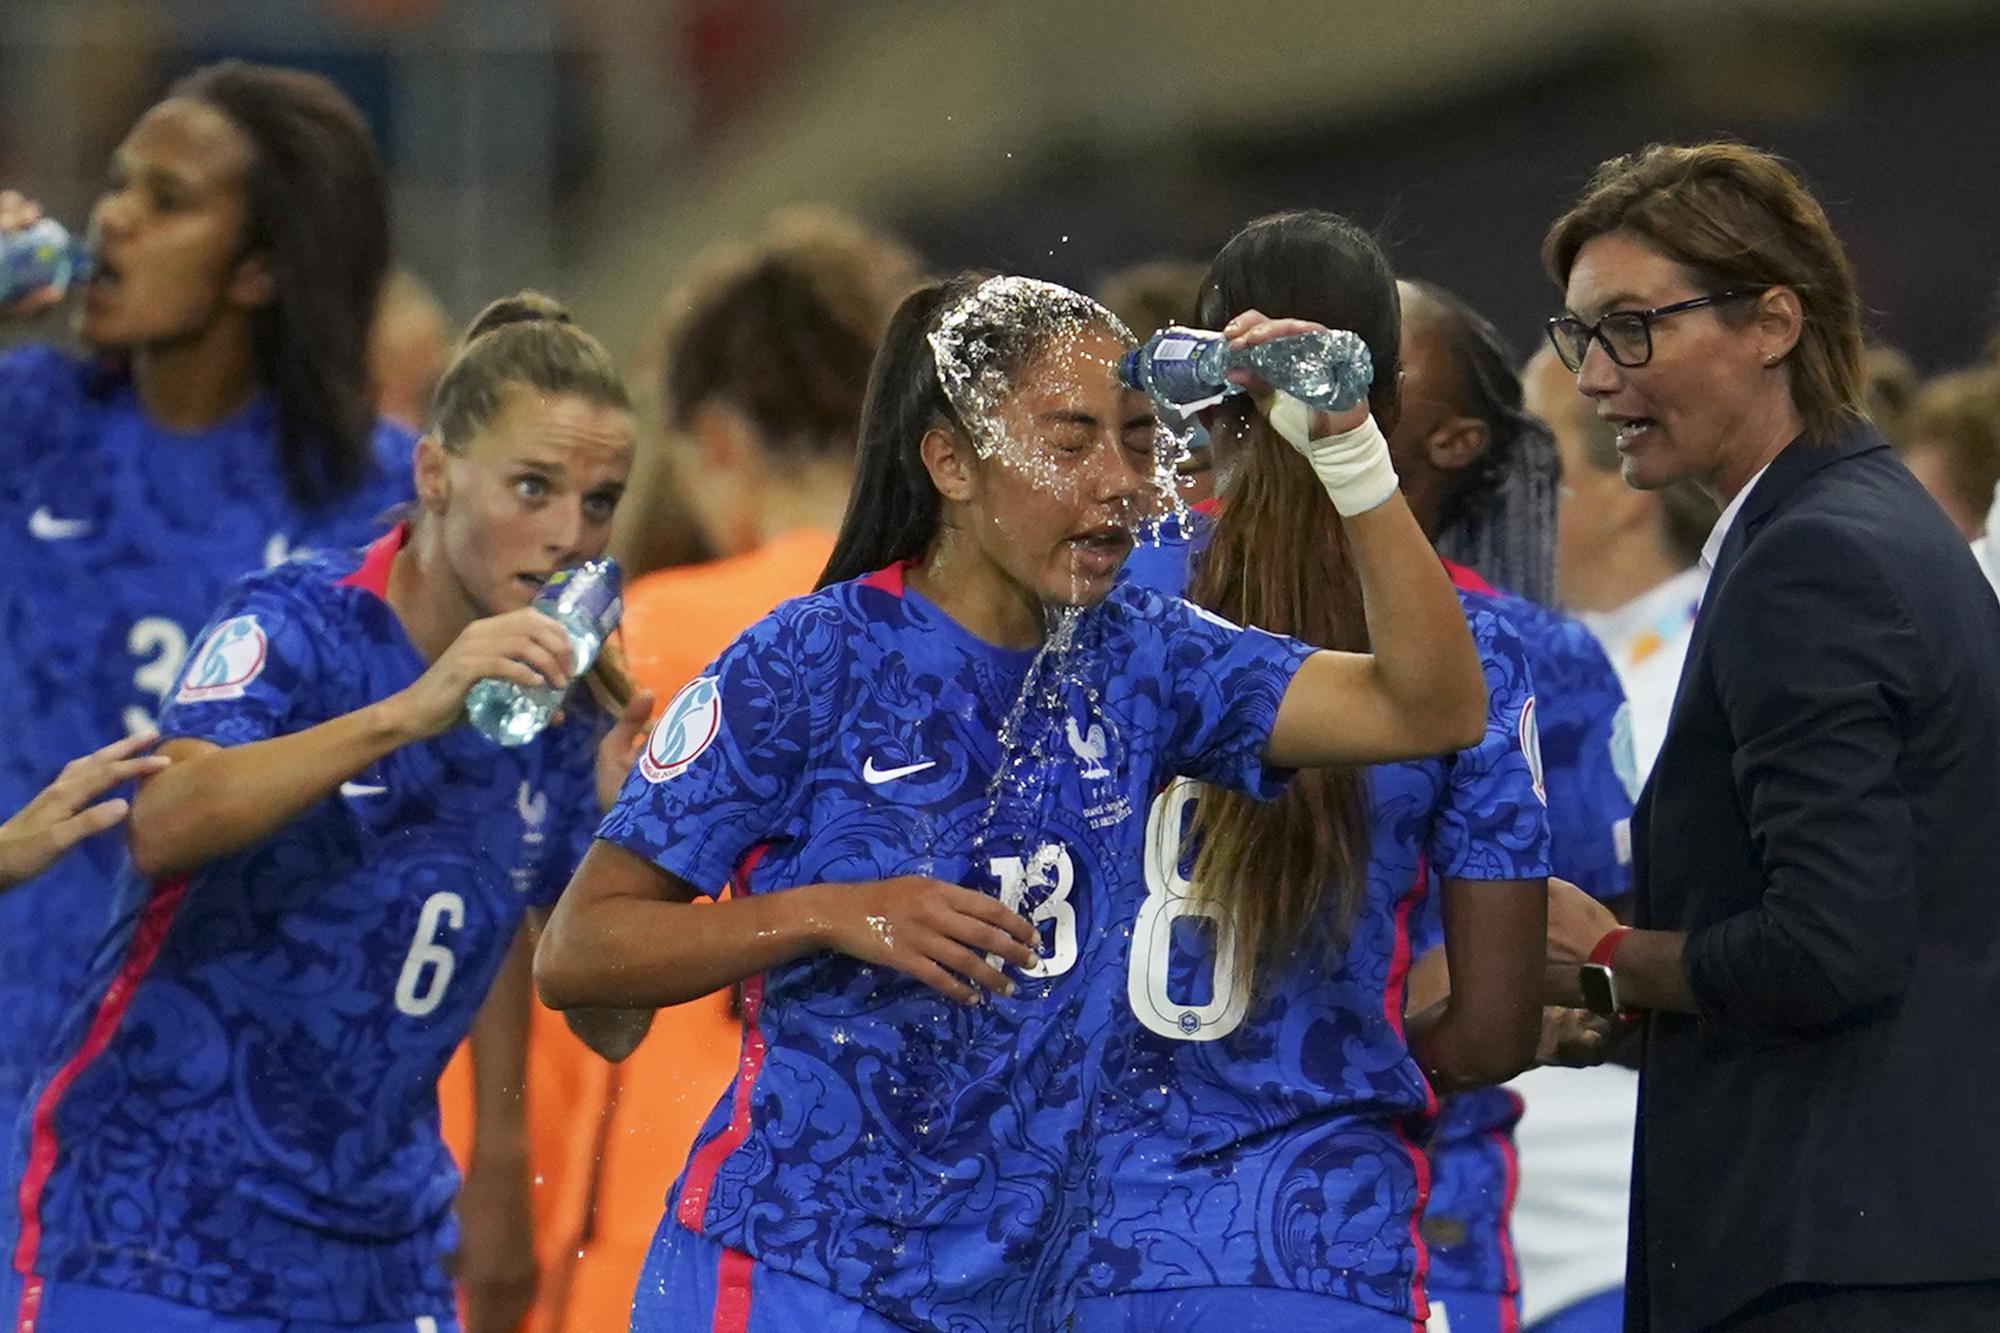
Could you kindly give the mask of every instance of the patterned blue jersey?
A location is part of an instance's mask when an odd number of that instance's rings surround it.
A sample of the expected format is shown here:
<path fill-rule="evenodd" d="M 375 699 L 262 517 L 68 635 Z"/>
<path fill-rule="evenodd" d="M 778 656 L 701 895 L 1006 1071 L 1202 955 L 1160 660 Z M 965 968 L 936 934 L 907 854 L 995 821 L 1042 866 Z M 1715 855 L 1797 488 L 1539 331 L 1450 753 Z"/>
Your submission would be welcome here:
<path fill-rule="evenodd" d="M 1549 828 L 1535 762 L 1535 693 L 1523 646 L 1504 617 L 1477 598 L 1461 595 L 1485 670 L 1489 707 L 1485 739 L 1454 755 L 1369 769 L 1371 855 L 1365 899 L 1338 963 L 1303 955 L 1248 997 L 1232 982 L 1229 952 L 1191 902 L 1180 841 L 1193 790 L 1171 788 L 1156 806 L 1143 882 L 1126 881 L 1137 913 L 1120 985 L 1105 988 L 1113 1039 L 1093 1055 L 1102 1088 L 1090 1236 L 1081 1267 L 1086 1296 L 1217 1286 L 1283 1288 L 1321 1293 L 1421 1319 L 1424 1252 L 1416 1230 L 1429 1184 L 1423 1141 L 1435 1103 L 1403 1035 L 1403 1015 L 1413 916 L 1429 897 L 1433 872 L 1476 881 L 1538 878 L 1548 871 Z"/>
<path fill-rule="evenodd" d="M 573 701 L 571 718 L 526 746 L 504 750 L 464 726 L 392 752 L 264 842 L 174 879 L 148 883 L 128 869 L 118 882 L 113 923 L 92 958 L 87 994 L 65 1018 L 15 1149 L 28 1155 L 15 1264 L 21 1272 L 157 1296 L 235 1316 L 348 1324 L 447 1316 L 454 1306 L 442 1262 L 456 1242 L 450 1208 L 458 1178 L 438 1133 L 434 1083 L 469 1027 L 525 911 L 558 895 L 595 826 L 594 747 L 598 710 Z M 297 560 L 243 579 L 200 641 L 161 720 L 164 734 L 233 746 L 300 731 L 384 698 L 414 682 L 426 666 L 382 595 L 402 528 L 368 550 Z"/>
<path fill-rule="evenodd" d="M 900 974 L 830 951 L 807 955 L 748 983 L 743 1057 L 737 1078 L 703 1128 L 669 1207 L 683 1225 L 915 1328 L 1048 1329 L 1061 1317 L 1060 1238 L 1079 1231 L 1087 1096 L 1081 1011 L 1092 963 L 1131 918 L 1105 909 L 1140 854 L 1145 814 L 1157 790 L 1180 774 L 1264 796 L 1280 782 L 1260 758 L 1286 686 L 1309 650 L 1289 640 L 1235 627 L 1177 600 L 1127 587 L 1081 616 L 1068 652 L 1009 653 L 978 640 L 904 585 L 896 568 L 789 602 L 750 630 L 668 706 L 600 835 L 707 893 L 732 879 L 749 892 L 919 874 L 996 893 L 1043 929 L 1046 958 L 1019 979 L 1019 994 L 962 1007 Z"/>
<path fill-rule="evenodd" d="M 1600 900 L 1630 892 L 1629 837 L 1630 793 L 1619 775 L 1619 746 L 1630 744 L 1622 687 L 1601 646 L 1579 622 L 1486 584 L 1468 569 L 1452 566 L 1462 596 L 1485 602 L 1519 628 L 1534 669 L 1552 842 L 1551 873 L 1573 881 Z M 1512 1089 L 1494 1086 L 1456 1095 L 1444 1102 L 1431 1146 L 1433 1189 L 1425 1221 L 1425 1237 L 1431 1244 L 1432 1282 L 1436 1289 L 1496 1293 L 1517 1291 L 1519 1284 L 1507 1226 L 1518 1178 L 1512 1131 L 1523 1110 L 1522 1100 Z M 1433 902 L 1413 923 L 1418 954 L 1443 945 L 1442 922 Z"/>
<path fill-rule="evenodd" d="M 275 406 L 264 398 L 199 436 L 181 435 L 150 424 L 127 381 L 45 346 L 0 355 L 0 641 L 0 695 L 10 706 L 0 731 L 0 814 L 17 810 L 73 758 L 151 723 L 196 634 L 238 578 L 299 548 L 341 549 L 362 544 L 381 531 L 383 512 L 410 497 L 411 438 L 388 425 L 377 429 L 375 472 L 358 490 L 321 510 L 301 510 L 287 493 L 275 458 Z M 33 883 L 0 898 L 0 1092 L 0 1123 L 10 1123 L 62 1008 L 77 995 L 88 955 L 105 925 L 123 845 L 115 831 L 90 841 Z"/>

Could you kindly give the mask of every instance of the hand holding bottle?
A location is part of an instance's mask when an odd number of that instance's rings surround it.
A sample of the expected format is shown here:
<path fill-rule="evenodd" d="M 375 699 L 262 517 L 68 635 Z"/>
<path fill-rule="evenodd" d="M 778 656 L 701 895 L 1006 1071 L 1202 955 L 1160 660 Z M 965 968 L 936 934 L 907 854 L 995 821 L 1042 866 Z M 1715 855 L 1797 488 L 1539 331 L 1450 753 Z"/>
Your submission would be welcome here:
<path fill-rule="evenodd" d="M 0 318 L 25 319 L 42 313 L 58 304 L 64 295 L 61 285 L 38 281 L 21 292 L 16 292 L 14 254 L 17 247 L 25 247 L 24 236 L 37 225 L 44 222 L 44 216 L 37 204 L 15 191 L 0 191 Z"/>

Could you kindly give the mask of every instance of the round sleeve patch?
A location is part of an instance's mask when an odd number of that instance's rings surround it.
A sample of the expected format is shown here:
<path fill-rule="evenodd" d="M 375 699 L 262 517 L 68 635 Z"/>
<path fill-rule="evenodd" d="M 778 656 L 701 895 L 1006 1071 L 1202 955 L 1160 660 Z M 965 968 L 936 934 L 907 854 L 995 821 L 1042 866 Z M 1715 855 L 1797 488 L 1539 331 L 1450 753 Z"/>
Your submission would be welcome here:
<path fill-rule="evenodd" d="M 681 689 L 671 701 L 650 734 L 646 748 L 640 758 L 640 769 L 649 782 L 658 783 L 677 776 L 713 743 L 720 730 L 720 695 L 717 677 L 699 677 Z"/>
<path fill-rule="evenodd" d="M 175 698 L 176 703 L 205 702 L 240 698 L 263 670 L 268 660 L 268 638 L 253 613 L 220 622 L 201 645 L 187 670 Z"/>

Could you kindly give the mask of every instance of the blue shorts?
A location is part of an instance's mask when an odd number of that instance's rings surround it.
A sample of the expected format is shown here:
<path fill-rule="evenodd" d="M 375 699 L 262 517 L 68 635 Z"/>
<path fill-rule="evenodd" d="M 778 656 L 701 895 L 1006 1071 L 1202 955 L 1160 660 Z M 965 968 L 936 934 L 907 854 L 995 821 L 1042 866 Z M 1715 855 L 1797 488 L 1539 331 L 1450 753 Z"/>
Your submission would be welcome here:
<path fill-rule="evenodd" d="M 769 1267 L 683 1227 L 670 1214 L 663 1219 L 651 1245 L 635 1293 L 630 1328 L 633 1333 L 873 1333 L 901 1333 L 899 1327 L 881 1315 L 818 1284 Z"/>
<path fill-rule="evenodd" d="M 1421 1333 L 1421 1326 L 1407 1318 L 1332 1296 L 1286 1289 L 1243 1287 L 1204 1287 L 1087 1298 L 1077 1303 L 1072 1327 L 1075 1333 L 1303 1333 Z"/>
<path fill-rule="evenodd" d="M 1528 1333 L 1622 1333 L 1624 1326 L 1624 1289 L 1615 1287 L 1573 1303 L 1529 1326 Z"/>
<path fill-rule="evenodd" d="M 1460 1291 L 1430 1287 L 1428 1293 L 1431 1313 L 1426 1333 L 1520 1333 L 1518 1297 L 1490 1292 Z"/>
<path fill-rule="evenodd" d="M 157 1297 L 72 1282 L 41 1280 L 33 1327 L 36 1333 L 105 1333 L 109 1330 L 143 1330 L 147 1333 L 460 1333 L 456 1315 L 430 1316 L 385 1322 L 342 1324 L 225 1314 Z M 22 1309 L 24 1283 L 21 1275 L 9 1266 L 0 1277 L 0 1327 L 13 1327 L 28 1312 Z"/>

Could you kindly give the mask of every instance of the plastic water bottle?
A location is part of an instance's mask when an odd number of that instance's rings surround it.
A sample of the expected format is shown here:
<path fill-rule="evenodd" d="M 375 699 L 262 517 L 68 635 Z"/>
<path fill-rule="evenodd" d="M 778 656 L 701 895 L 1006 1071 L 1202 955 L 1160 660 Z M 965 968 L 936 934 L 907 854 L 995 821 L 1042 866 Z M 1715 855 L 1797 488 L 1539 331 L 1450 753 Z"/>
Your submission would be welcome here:
<path fill-rule="evenodd" d="M 569 637 L 572 654 L 572 683 L 583 676 L 593 663 L 604 640 L 617 625 L 622 613 L 621 572 L 615 561 L 605 557 L 552 575 L 530 605 L 562 624 Z M 516 746 L 528 742 L 545 729 L 567 692 L 543 686 L 525 686 L 498 677 L 479 681 L 467 695 L 467 718 L 480 733 L 502 746 Z"/>
<path fill-rule="evenodd" d="M 1246 367 L 1266 383 L 1324 411 L 1342 412 L 1364 399 L 1373 380 L 1372 359 L 1360 336 L 1346 330 L 1328 330 L 1290 336 L 1235 350 L 1222 334 L 1173 326 L 1160 331 L 1120 360 L 1119 377 L 1129 387 L 1146 391 L 1162 406 L 1186 414 L 1244 390 L 1227 379 L 1229 371 Z"/>
<path fill-rule="evenodd" d="M 44 217 L 25 229 L 0 232 L 0 305 L 10 304 L 46 287 L 54 287 L 58 295 L 64 294 L 72 282 L 87 279 L 92 263 L 88 247 L 53 219 Z"/>

